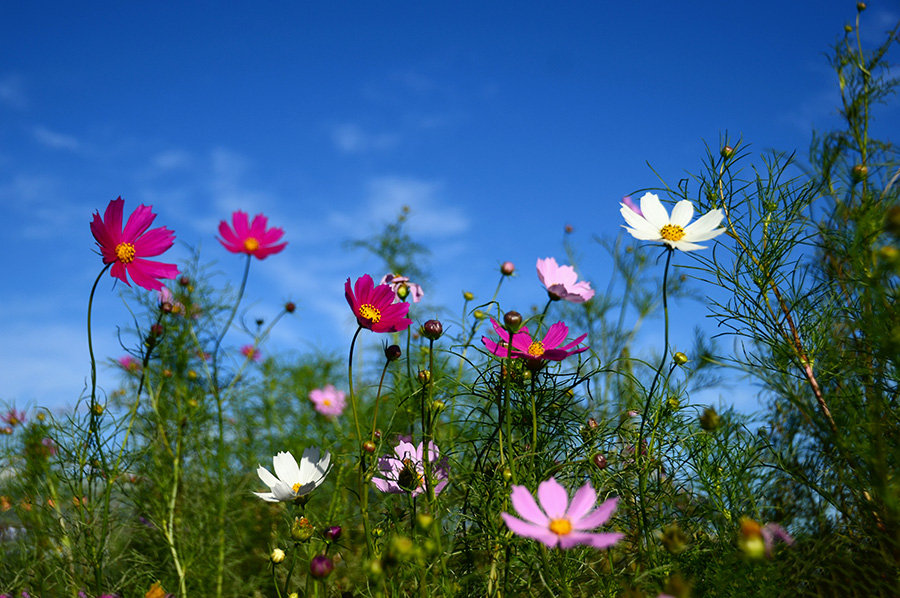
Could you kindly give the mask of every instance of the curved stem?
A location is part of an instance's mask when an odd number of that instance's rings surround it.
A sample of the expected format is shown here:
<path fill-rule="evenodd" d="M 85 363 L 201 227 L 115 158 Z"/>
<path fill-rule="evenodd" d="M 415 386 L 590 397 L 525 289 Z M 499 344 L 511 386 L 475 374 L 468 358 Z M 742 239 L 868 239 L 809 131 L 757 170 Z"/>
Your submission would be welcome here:
<path fill-rule="evenodd" d="M 218 362 L 217 360 L 219 348 L 233 321 L 243 296 L 248 278 L 250 263 L 252 255 L 247 254 L 242 278 L 237 297 L 225 325 L 217 338 L 214 347 L 212 357 L 214 385 L 218 387 Z"/>
<path fill-rule="evenodd" d="M 641 530 L 649 548 L 651 542 L 649 534 L 646 510 L 646 495 L 647 473 L 643 465 L 641 456 L 644 431 L 654 393 L 662 371 L 668 359 L 669 341 L 669 319 L 667 299 L 667 280 L 669 268 L 674 249 L 667 246 L 667 254 L 662 285 L 662 293 L 664 316 L 664 347 L 662 356 L 649 390 L 642 414 L 641 424 L 635 445 L 634 452 L 635 463 L 641 463 L 639 470 L 639 482 L 640 492 L 639 499 L 641 515 Z"/>

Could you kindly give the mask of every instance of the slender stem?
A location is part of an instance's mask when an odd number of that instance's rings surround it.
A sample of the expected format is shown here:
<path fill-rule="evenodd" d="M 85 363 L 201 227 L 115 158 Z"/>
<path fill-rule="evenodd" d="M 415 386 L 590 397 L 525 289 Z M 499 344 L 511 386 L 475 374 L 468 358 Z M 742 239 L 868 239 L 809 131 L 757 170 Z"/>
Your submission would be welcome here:
<path fill-rule="evenodd" d="M 652 543 L 649 534 L 646 510 L 646 493 L 647 475 L 641 455 L 643 442 L 644 431 L 654 393 L 662 371 L 668 359 L 669 343 L 669 319 L 667 299 L 667 279 L 674 248 L 666 247 L 667 254 L 662 285 L 662 293 L 664 316 L 664 347 L 661 359 L 650 387 L 644 407 L 638 436 L 635 445 L 634 451 L 635 463 L 641 463 L 639 470 L 639 485 L 640 489 L 639 500 L 641 515 L 641 530 L 649 548 Z"/>
<path fill-rule="evenodd" d="M 218 354 L 221 344 L 229 329 L 233 321 L 243 296 L 248 278 L 250 264 L 252 255 L 247 254 L 241 282 L 237 296 L 228 318 L 215 342 L 212 357 L 214 386 L 218 386 Z"/>
<path fill-rule="evenodd" d="M 377 415 L 379 403 L 382 391 L 383 383 L 386 373 L 386 371 L 391 362 L 386 359 L 381 375 L 375 400 L 372 420 L 372 432 L 370 438 L 370 440 L 374 441 L 375 435 L 377 428 Z"/>
<path fill-rule="evenodd" d="M 373 551 L 372 540 L 369 530 L 369 523 L 367 506 L 369 493 L 366 478 L 367 469 L 358 415 L 357 400 L 353 387 L 353 358 L 356 341 L 363 327 L 359 325 L 351 341 L 348 361 L 348 385 L 357 441 L 357 449 L 359 453 L 358 476 L 358 488 L 360 505 L 368 556 L 372 555 Z"/>

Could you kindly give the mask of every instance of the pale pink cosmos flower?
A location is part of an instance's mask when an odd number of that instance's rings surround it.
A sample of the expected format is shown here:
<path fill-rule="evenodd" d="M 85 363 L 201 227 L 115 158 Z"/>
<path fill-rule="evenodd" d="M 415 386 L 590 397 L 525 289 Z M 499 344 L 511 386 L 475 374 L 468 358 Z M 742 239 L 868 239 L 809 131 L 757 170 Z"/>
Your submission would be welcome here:
<path fill-rule="evenodd" d="M 158 303 L 162 309 L 170 312 L 174 314 L 183 314 L 186 312 L 183 304 L 175 299 L 174 295 L 168 287 L 163 286 L 158 292 Z"/>
<path fill-rule="evenodd" d="M 573 267 L 568 265 L 559 266 L 554 258 L 550 257 L 537 260 L 537 271 L 539 279 L 543 283 L 552 299 L 557 300 L 561 299 L 575 303 L 582 303 L 592 298 L 595 293 L 588 282 L 584 281 L 578 282 L 578 277 Z"/>
<path fill-rule="evenodd" d="M 793 544 L 794 540 L 783 527 L 776 523 L 770 522 L 764 525 L 760 530 L 765 546 L 765 553 L 767 557 L 771 557 L 773 553 L 776 540 L 780 540 L 789 546 Z"/>
<path fill-rule="evenodd" d="M 268 220 L 263 214 L 256 214 L 251 223 L 247 214 L 241 211 L 235 211 L 232 216 L 232 227 L 228 226 L 227 222 L 221 221 L 219 226 L 220 242 L 227 250 L 233 253 L 244 253 L 255 257 L 261 260 L 284 249 L 288 243 L 277 243 L 284 234 L 283 229 L 275 227 L 267 228 Z"/>
<path fill-rule="evenodd" d="M 424 295 L 422 287 L 418 284 L 410 282 L 409 278 L 405 276 L 389 273 L 382 278 L 379 284 L 388 285 L 394 293 L 397 300 L 404 301 L 411 296 L 413 303 L 418 303 Z"/>
<path fill-rule="evenodd" d="M 539 541 L 551 548 L 557 547 L 567 549 L 579 545 L 588 545 L 600 549 L 608 548 L 622 538 L 625 534 L 614 532 L 599 533 L 591 531 L 608 521 L 616 507 L 618 498 L 608 499 L 595 509 L 597 494 L 589 482 L 576 491 L 570 503 L 567 490 L 552 477 L 539 485 L 537 493 L 540 506 L 526 486 L 513 485 L 510 499 L 513 507 L 522 519 L 504 512 L 500 514 L 508 528 L 516 534 Z"/>
<path fill-rule="evenodd" d="M 261 353 L 259 349 L 253 345 L 244 345 L 241 349 L 241 353 L 247 358 L 253 361 L 258 362 L 261 357 Z"/>
<path fill-rule="evenodd" d="M 401 440 L 394 449 L 394 455 L 385 455 L 379 459 L 378 467 L 383 477 L 373 477 L 372 482 L 379 491 L 389 493 L 411 493 L 414 497 L 426 491 L 425 473 L 423 457 L 423 442 L 415 446 L 405 440 Z M 430 482 L 434 489 L 435 496 L 447 486 L 449 473 L 446 459 L 441 459 L 438 447 L 430 441 L 427 458 L 431 464 L 431 478 Z"/>
<path fill-rule="evenodd" d="M 102 218 L 98 211 L 94 213 L 90 228 L 100 250 L 104 264 L 112 264 L 110 274 L 130 286 L 129 277 L 137 285 L 150 290 L 158 290 L 163 286 L 159 279 L 175 279 L 179 273 L 176 265 L 161 263 L 144 259 L 162 254 L 173 245 L 175 236 L 173 232 L 164 227 L 148 230 L 156 217 L 150 206 L 140 205 L 129 217 L 123 228 L 123 212 L 124 200 L 120 197 L 109 203 Z"/>
<path fill-rule="evenodd" d="M 119 365 L 125 370 L 130 373 L 134 373 L 138 372 L 141 368 L 141 362 L 136 359 L 130 355 L 126 355 L 118 359 Z"/>
<path fill-rule="evenodd" d="M 4 422 L 8 424 L 13 427 L 17 425 L 22 424 L 26 421 L 26 416 L 24 411 L 18 411 L 14 408 L 11 408 L 7 413 L 0 418 Z"/>
<path fill-rule="evenodd" d="M 315 389 L 309 392 L 309 398 L 317 412 L 326 417 L 337 417 L 341 414 L 346 405 L 345 396 L 344 392 L 336 389 L 333 385 L 329 384 L 320 389 Z"/>

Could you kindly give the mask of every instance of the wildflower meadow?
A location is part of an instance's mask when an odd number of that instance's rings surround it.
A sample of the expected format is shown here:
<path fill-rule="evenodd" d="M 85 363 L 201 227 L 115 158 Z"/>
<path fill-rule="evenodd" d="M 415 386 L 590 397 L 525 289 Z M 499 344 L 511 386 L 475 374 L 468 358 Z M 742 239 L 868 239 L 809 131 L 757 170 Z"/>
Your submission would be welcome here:
<path fill-rule="evenodd" d="M 3 598 L 519 596 L 725 596 L 900 596 L 900 158 L 891 141 L 870 137 L 870 122 L 897 91 L 886 60 L 900 40 L 896 24 L 877 44 L 862 44 L 857 23 L 829 51 L 843 126 L 813 134 L 809 155 L 757 150 L 745 139 L 726 137 L 703 145 L 686 178 L 604 201 L 603 215 L 620 218 L 619 236 L 589 240 L 613 273 L 607 280 L 591 276 L 598 266 L 567 233 L 559 246 L 534 246 L 533 262 L 514 264 L 497 254 L 496 288 L 461 288 L 454 296 L 434 297 L 416 264 L 427 264 L 405 227 L 406 212 L 365 239 L 350 240 L 384 263 L 381 271 L 347 271 L 344 285 L 317 289 L 355 324 L 338 353 L 315 349 L 317 339 L 297 340 L 298 352 L 281 353 L 269 339 L 285 319 L 303 317 L 304 297 L 287 298 L 275 318 L 254 319 L 254 271 L 280 259 L 296 237 L 251 203 L 218 215 L 202 240 L 169 228 L 166 211 L 130 200 L 127 190 L 110 190 L 83 219 L 95 242 L 94 279 L 83 281 L 86 387 L 64 411 L 0 394 L 0 594 Z M 121 356 L 95 352 L 97 297 L 111 293 L 122 295 Z M 711 396 L 710 390 L 737 386 L 759 395 L 760 411 L 746 414 Z M 504 292 L 512 283 L 531 289 L 531 304 L 510 304 Z M 239 264 L 241 277 L 224 282 L 209 265 L 213 261 Z M 197 248 L 186 262 L 172 264 L 167 253 L 177 241 Z M 674 322 L 700 329 L 694 338 L 673 335 Z"/>

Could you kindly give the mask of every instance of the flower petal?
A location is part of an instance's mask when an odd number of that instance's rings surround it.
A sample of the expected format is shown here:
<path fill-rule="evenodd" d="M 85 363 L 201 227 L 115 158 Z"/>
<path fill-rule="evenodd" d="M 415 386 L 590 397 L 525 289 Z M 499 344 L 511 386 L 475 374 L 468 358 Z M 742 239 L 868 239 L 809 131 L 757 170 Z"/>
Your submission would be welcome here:
<path fill-rule="evenodd" d="M 567 326 L 564 322 L 560 321 L 550 326 L 543 340 L 544 349 L 552 349 L 558 347 L 565 339 L 568 334 L 569 330 Z"/>
<path fill-rule="evenodd" d="M 670 220 L 671 224 L 683 227 L 687 226 L 693 216 L 694 210 L 692 203 L 688 200 L 682 200 L 677 202 L 673 208 Z"/>
<path fill-rule="evenodd" d="M 533 524 L 519 519 L 507 513 L 503 512 L 501 516 L 504 522 L 511 531 L 518 535 L 537 540 L 552 548 L 558 546 L 559 536 L 552 532 L 546 527 Z"/>
<path fill-rule="evenodd" d="M 571 532 L 559 538 L 561 548 L 566 549 L 578 545 L 588 545 L 598 549 L 605 549 L 614 544 L 622 538 L 625 534 L 613 532 L 596 533 L 580 532 Z"/>
<path fill-rule="evenodd" d="M 298 483 L 302 484 L 306 481 L 301 479 L 300 469 L 295 459 L 291 453 L 282 451 L 273 457 L 273 463 L 276 476 L 283 482 L 289 486 Z"/>
<path fill-rule="evenodd" d="M 658 196 L 652 193 L 645 193 L 640 200 L 641 210 L 645 218 L 657 231 L 670 222 L 668 214 L 665 208 L 661 203 Z"/>
<path fill-rule="evenodd" d="M 572 520 L 573 528 L 578 531 L 592 530 L 607 522 L 616 508 L 618 497 L 613 497 L 603 502 L 598 508 L 582 517 L 580 520 Z"/>
<path fill-rule="evenodd" d="M 539 525 L 546 527 L 549 523 L 549 518 L 538 505 L 530 491 L 525 486 L 517 485 L 513 485 L 510 497 L 511 504 L 518 514 L 525 519 Z"/>
<path fill-rule="evenodd" d="M 267 487 L 271 488 L 278 484 L 279 481 L 277 477 L 276 477 L 263 466 L 259 465 L 257 471 L 258 476 Z"/>
<path fill-rule="evenodd" d="M 566 513 L 566 518 L 572 521 L 578 521 L 587 514 L 596 503 L 597 497 L 596 492 L 589 482 L 576 491 Z"/>
<path fill-rule="evenodd" d="M 149 228 L 156 216 L 152 211 L 152 206 L 147 206 L 142 204 L 131 213 L 124 228 L 122 236 L 123 241 L 132 242 L 136 240 Z"/>
<path fill-rule="evenodd" d="M 558 519 L 563 517 L 568 507 L 568 495 L 566 489 L 552 477 L 539 485 L 537 494 L 540 504 L 547 516 L 551 519 Z"/>

